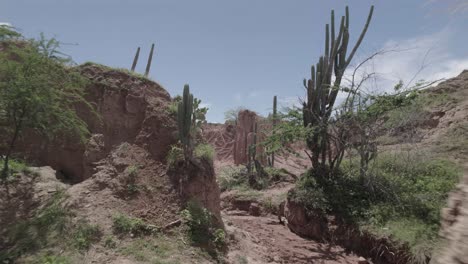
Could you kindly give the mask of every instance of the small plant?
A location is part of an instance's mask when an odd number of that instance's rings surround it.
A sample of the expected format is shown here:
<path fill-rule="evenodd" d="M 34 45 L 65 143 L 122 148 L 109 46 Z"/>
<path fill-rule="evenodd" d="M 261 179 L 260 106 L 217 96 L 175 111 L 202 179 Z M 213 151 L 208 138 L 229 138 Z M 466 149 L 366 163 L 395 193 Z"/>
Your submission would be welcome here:
<path fill-rule="evenodd" d="M 81 220 L 80 220 L 77 225 L 75 230 L 73 233 L 73 246 L 79 250 L 88 250 L 91 245 L 92 244 L 99 241 L 102 235 L 102 234 L 98 226 L 89 224 L 87 221 Z"/>
<path fill-rule="evenodd" d="M 172 145 L 171 148 L 168 153 L 166 159 L 167 164 L 169 168 L 174 168 L 178 161 L 179 161 L 183 160 L 184 156 L 183 150 L 180 146 L 176 145 Z"/>
<path fill-rule="evenodd" d="M 137 236 L 143 234 L 151 233 L 156 231 L 145 223 L 142 219 L 129 217 L 125 215 L 121 214 L 118 214 L 113 217 L 113 229 L 116 234 L 123 234 L 121 235 L 129 234 L 132 236 Z"/>
<path fill-rule="evenodd" d="M 218 248 L 220 249 L 224 247 L 226 244 L 226 234 L 224 230 L 222 229 L 216 229 L 213 234 L 214 239 L 213 240 L 214 245 Z"/>
<path fill-rule="evenodd" d="M 104 246 L 107 248 L 112 249 L 116 248 L 117 244 L 116 241 L 115 241 L 113 236 L 106 236 L 104 240 Z"/>
<path fill-rule="evenodd" d="M 135 165 L 130 165 L 132 166 L 127 167 L 126 172 L 127 176 L 126 180 L 127 192 L 131 195 L 137 193 L 139 189 L 139 187 L 136 183 L 136 179 L 138 175 L 139 166 Z"/>
<path fill-rule="evenodd" d="M 212 163 L 214 158 L 215 152 L 213 147 L 209 144 L 198 144 L 195 148 L 194 153 L 195 157 L 202 159 L 204 159 Z"/>
<path fill-rule="evenodd" d="M 212 246 L 217 249 L 222 249 L 225 245 L 225 235 L 224 230 L 214 227 L 213 219 L 213 215 L 206 208 L 202 207 L 199 203 L 194 201 L 190 201 L 187 205 L 187 208 L 182 211 L 182 216 L 189 229 L 188 231 L 190 239 L 195 245 L 206 246 L 209 248 Z"/>

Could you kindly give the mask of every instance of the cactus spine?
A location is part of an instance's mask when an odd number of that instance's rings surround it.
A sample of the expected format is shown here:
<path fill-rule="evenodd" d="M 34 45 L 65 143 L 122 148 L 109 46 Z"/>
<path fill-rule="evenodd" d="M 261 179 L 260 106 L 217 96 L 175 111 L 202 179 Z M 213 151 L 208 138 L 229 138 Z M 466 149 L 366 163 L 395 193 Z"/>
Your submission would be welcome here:
<path fill-rule="evenodd" d="M 349 10 L 347 6 L 345 16 L 341 16 L 341 21 L 338 36 L 335 38 L 335 19 L 333 9 L 331 12 L 331 24 L 325 25 L 325 50 L 324 55 L 320 57 L 316 65 L 311 67 L 311 78 L 307 80 L 305 78 L 303 84 L 307 91 L 307 95 L 306 100 L 303 104 L 303 116 L 304 126 L 315 128 L 315 133 L 307 138 L 307 146 L 311 150 L 312 154 L 311 160 L 314 167 L 325 164 L 327 159 L 326 155 L 329 149 L 328 124 L 344 73 L 361 43 L 366 33 L 372 17 L 374 7 L 372 6 L 369 12 L 366 23 L 355 45 L 347 57 L 349 38 Z M 333 158 L 329 158 L 330 167 L 333 167 Z M 335 77 L 332 84 L 332 77 L 333 73 Z M 320 162 L 320 155 L 322 159 Z"/>
<path fill-rule="evenodd" d="M 147 77 L 148 77 L 150 71 L 152 60 L 154 49 L 155 44 L 153 43 L 151 48 L 150 53 L 149 55 L 147 64 L 144 76 Z"/>
<path fill-rule="evenodd" d="M 184 150 L 184 157 L 187 162 L 192 155 L 192 143 L 191 136 L 192 138 L 191 131 L 192 127 L 193 103 L 193 96 L 190 92 L 188 83 L 184 87 L 184 88 L 182 101 L 179 102 L 178 107 L 177 117 L 179 134 L 179 138 L 183 146 Z"/>
<path fill-rule="evenodd" d="M 135 55 L 131 69 L 132 72 L 134 72 L 138 61 L 140 50 L 140 46 L 139 48 L 138 46 L 137 51 Z"/>
<path fill-rule="evenodd" d="M 275 129 L 277 122 L 277 96 L 274 96 L 273 101 L 273 120 L 272 124 L 273 128 L 273 133 L 275 133 Z M 274 167 L 275 155 L 275 154 L 273 151 L 271 154 L 271 167 Z"/>

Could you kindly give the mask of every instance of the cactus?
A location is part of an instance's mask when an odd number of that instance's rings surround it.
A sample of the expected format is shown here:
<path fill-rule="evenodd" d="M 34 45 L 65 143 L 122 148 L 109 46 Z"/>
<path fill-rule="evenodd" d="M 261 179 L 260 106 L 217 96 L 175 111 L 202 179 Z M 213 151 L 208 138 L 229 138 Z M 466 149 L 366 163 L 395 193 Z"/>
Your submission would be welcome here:
<path fill-rule="evenodd" d="M 307 95 L 306 100 L 303 104 L 303 116 L 304 126 L 315 128 L 315 133 L 307 138 L 307 146 L 312 152 L 311 160 L 314 168 L 321 164 L 324 165 L 326 161 L 326 153 L 330 154 L 329 149 L 328 124 L 344 73 L 361 43 L 366 33 L 372 17 L 374 7 L 371 6 L 366 23 L 357 41 L 350 54 L 347 56 L 349 40 L 349 10 L 347 6 L 345 16 L 342 16 L 338 35 L 335 39 L 335 25 L 334 10 L 331 11 L 331 25 L 327 24 L 325 28 L 325 52 L 316 65 L 311 67 L 311 78 L 307 80 L 305 78 L 303 84 L 307 91 Z M 332 158 L 329 158 L 329 163 L 332 163 Z M 336 77 L 332 80 L 332 74 Z M 320 163 L 320 156 L 323 158 Z"/>
<path fill-rule="evenodd" d="M 190 92 L 189 86 L 187 83 L 184 88 L 182 100 L 179 102 L 178 107 L 177 117 L 179 134 L 179 138 L 183 146 L 184 150 L 184 157 L 187 162 L 192 155 L 192 137 L 191 133 L 192 127 L 193 103 L 193 96 Z"/>
<path fill-rule="evenodd" d="M 131 69 L 132 72 L 134 72 L 138 61 L 140 50 L 140 46 L 139 48 L 138 46 L 137 51 L 135 55 Z"/>
<path fill-rule="evenodd" d="M 273 129 L 273 133 L 275 133 L 275 131 L 274 129 L 277 123 L 277 96 L 274 96 L 273 101 L 273 114 L 272 119 L 273 117 L 272 123 Z M 274 167 L 275 155 L 275 154 L 273 151 L 271 154 L 271 164 L 270 162 L 271 167 Z"/>
<path fill-rule="evenodd" d="M 257 136 L 257 124 L 256 121 L 253 127 L 253 132 L 251 133 L 253 142 L 248 147 L 248 161 L 247 168 L 249 173 L 251 173 L 253 168 L 252 163 L 255 163 L 256 158 L 256 154 Z M 247 139 L 249 138 L 247 135 L 246 142 L 250 141 Z"/>
<path fill-rule="evenodd" d="M 144 76 L 147 77 L 148 77 L 150 71 L 152 60 L 154 49 L 155 44 L 153 43 L 151 48 L 150 53 L 149 55 L 147 64 Z"/>

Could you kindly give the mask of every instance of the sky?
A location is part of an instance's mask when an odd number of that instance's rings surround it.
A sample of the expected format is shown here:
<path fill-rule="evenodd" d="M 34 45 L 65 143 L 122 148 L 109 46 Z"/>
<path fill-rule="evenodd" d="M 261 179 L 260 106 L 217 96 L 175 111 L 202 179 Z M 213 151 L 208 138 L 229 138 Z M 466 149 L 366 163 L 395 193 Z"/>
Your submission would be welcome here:
<path fill-rule="evenodd" d="M 310 77 L 310 68 L 324 51 L 324 27 L 330 20 L 330 10 L 334 9 L 337 16 L 344 14 L 345 6 L 349 4 L 351 45 L 355 42 L 365 22 L 370 6 L 375 5 L 374 15 L 370 27 L 360 48 L 352 63 L 351 68 L 375 52 L 382 50 L 392 50 L 363 67 L 361 74 L 371 71 L 376 73 L 376 77 L 366 89 L 373 93 L 388 91 L 400 80 L 408 83 L 423 79 L 428 81 L 456 76 L 464 69 L 468 69 L 468 33 L 468 0 L 348 0 L 239 0 L 233 1 L 218 0 L 0 0 L 0 23 L 10 23 L 27 37 L 38 37 L 42 31 L 49 37 L 54 37 L 63 43 L 62 50 L 80 64 L 89 61 L 121 68 L 130 68 L 137 47 L 141 47 L 140 59 L 137 71 L 143 73 L 152 42 L 156 45 L 150 77 L 158 82 L 173 96 L 181 93 L 184 84 L 189 83 L 193 94 L 209 107 L 207 119 L 211 122 L 224 122 L 224 111 L 243 106 L 264 115 L 271 113 L 273 96 L 277 95 L 280 106 L 291 106 L 306 94 L 301 81 Z"/>

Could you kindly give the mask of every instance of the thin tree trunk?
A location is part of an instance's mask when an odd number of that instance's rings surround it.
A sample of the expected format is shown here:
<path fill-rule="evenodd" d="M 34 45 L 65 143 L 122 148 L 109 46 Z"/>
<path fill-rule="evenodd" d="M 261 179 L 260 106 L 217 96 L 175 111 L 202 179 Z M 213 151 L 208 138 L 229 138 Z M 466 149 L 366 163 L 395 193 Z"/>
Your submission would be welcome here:
<path fill-rule="evenodd" d="M 9 160 L 14 147 L 20 131 L 22 121 L 20 120 L 16 127 L 15 126 L 15 131 L 12 139 L 9 145 L 6 155 L 4 159 L 4 164 L 3 169 L 1 175 L 2 179 L 5 180 L 7 178 L 9 170 Z"/>

